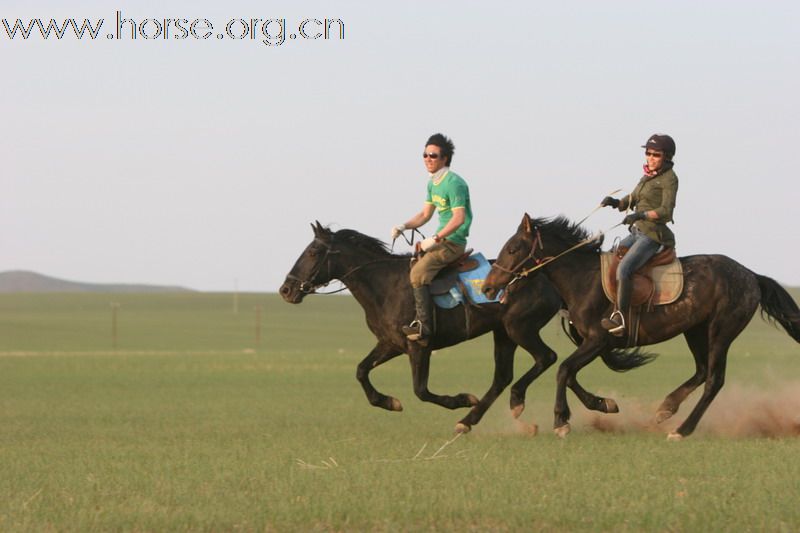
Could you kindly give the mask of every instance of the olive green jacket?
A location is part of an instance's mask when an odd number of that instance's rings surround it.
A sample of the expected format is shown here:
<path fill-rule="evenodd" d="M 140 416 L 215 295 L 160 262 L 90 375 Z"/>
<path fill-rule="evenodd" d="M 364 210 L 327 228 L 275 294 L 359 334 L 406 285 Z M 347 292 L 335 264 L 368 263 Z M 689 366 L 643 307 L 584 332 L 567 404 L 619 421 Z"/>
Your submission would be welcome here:
<path fill-rule="evenodd" d="M 657 220 L 648 219 L 636 221 L 633 225 L 645 235 L 665 246 L 675 246 L 675 238 L 673 232 L 666 226 L 667 222 L 673 222 L 673 213 L 675 206 L 678 187 L 678 179 L 671 166 L 654 176 L 643 176 L 637 185 L 631 193 L 620 199 L 619 210 L 624 211 L 632 207 L 638 212 L 654 211 L 658 216 Z"/>

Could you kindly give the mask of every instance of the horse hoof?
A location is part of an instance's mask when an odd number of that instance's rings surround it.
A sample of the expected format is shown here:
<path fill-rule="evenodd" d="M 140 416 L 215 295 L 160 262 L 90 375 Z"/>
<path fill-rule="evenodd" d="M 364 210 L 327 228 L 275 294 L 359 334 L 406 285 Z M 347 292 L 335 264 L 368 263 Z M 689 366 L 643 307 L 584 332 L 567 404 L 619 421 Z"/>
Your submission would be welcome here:
<path fill-rule="evenodd" d="M 570 431 L 570 426 L 568 423 L 554 429 L 554 432 L 557 437 L 564 439 Z"/>
<path fill-rule="evenodd" d="M 463 434 L 468 433 L 472 430 L 470 426 L 460 422 L 456 424 L 455 428 L 455 432 L 458 434 Z"/>
<path fill-rule="evenodd" d="M 670 441 L 679 441 L 683 440 L 684 436 L 676 432 L 670 432 L 667 436 L 667 440 Z"/>
<path fill-rule="evenodd" d="M 511 413 L 514 419 L 518 419 L 521 415 L 523 412 L 525 408 L 524 404 L 519 404 L 511 409 Z"/>
<path fill-rule="evenodd" d="M 604 403 L 605 413 L 619 413 L 619 408 L 615 400 L 609 398 L 605 398 Z"/>
<path fill-rule="evenodd" d="M 659 424 L 668 419 L 672 417 L 674 413 L 670 411 L 666 410 L 661 410 L 656 413 L 655 417 L 655 421 L 658 425 Z"/>
<path fill-rule="evenodd" d="M 397 412 L 403 411 L 403 407 L 401 403 L 398 399 L 394 398 L 391 398 L 390 403 L 390 410 L 393 411 L 399 411 Z"/>
<path fill-rule="evenodd" d="M 479 403 L 479 399 L 475 396 L 471 394 L 468 393 L 467 396 L 470 406 L 474 406 L 478 404 Z"/>

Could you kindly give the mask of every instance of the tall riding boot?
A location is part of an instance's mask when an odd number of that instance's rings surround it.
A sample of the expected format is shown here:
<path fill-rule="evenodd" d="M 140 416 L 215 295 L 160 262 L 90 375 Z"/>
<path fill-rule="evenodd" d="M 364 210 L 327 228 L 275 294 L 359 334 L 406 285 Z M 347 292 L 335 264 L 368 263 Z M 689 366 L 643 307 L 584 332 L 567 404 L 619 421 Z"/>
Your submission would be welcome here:
<path fill-rule="evenodd" d="M 428 285 L 422 286 L 413 288 L 416 312 L 416 319 L 409 325 L 402 328 L 403 332 L 409 340 L 415 341 L 423 346 L 427 345 L 432 332 L 432 301 Z"/>
<path fill-rule="evenodd" d="M 633 283 L 633 279 L 618 279 L 617 296 L 617 304 L 616 309 L 609 318 L 603 318 L 601 322 L 602 327 L 606 329 L 612 334 L 616 336 L 623 336 L 626 330 L 625 319 L 625 315 L 629 313 L 632 287 Z"/>

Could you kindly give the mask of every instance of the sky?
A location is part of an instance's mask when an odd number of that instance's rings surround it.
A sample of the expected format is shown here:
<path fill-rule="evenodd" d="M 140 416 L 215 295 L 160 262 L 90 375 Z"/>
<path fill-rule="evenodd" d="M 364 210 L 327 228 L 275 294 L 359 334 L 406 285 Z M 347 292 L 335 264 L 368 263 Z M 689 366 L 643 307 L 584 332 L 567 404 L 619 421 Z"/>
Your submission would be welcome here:
<path fill-rule="evenodd" d="M 642 144 L 654 132 L 671 134 L 677 143 L 675 169 L 680 181 L 674 225 L 678 255 L 721 253 L 786 285 L 800 286 L 796 155 L 800 144 L 800 6 L 797 2 L 643 1 L 569 2 L 339 2 L 27 2 L 3 1 L 0 14 L 12 28 L 16 19 L 105 19 L 98 38 L 10 36 L 0 20 L 0 271 L 29 270 L 74 281 L 179 285 L 199 290 L 275 292 L 312 236 L 309 224 L 317 220 L 336 229 L 349 228 L 389 241 L 391 227 L 408 219 L 423 206 L 427 176 L 420 156 L 427 137 L 438 131 L 452 137 L 456 147 L 452 168 L 469 183 L 474 217 L 469 246 L 493 258 L 525 214 L 583 219 L 611 190 L 631 191 L 641 175 Z M 623 217 L 607 208 L 591 216 L 584 225 L 593 231 L 609 229 Z M 313 20 L 340 20 L 345 35 L 303 39 L 299 26 L 312 38 L 320 27 Z M 141 25 L 134 40 L 128 22 L 116 39 L 117 12 Z M 194 33 L 183 37 L 174 20 L 199 21 Z M 607 245 L 626 231 L 619 227 L 607 233 Z M 284 18 L 284 43 L 277 37 Z M 436 230 L 433 220 L 422 231 Z"/>

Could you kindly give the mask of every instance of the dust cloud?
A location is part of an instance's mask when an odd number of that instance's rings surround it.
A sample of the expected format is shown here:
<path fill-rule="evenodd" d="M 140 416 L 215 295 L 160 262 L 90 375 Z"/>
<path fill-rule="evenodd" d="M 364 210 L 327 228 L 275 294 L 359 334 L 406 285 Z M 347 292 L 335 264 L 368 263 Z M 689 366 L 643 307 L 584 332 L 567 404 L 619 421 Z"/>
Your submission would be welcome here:
<path fill-rule="evenodd" d="M 734 383 L 724 386 L 702 418 L 695 432 L 696 435 L 712 435 L 726 437 L 785 437 L 800 436 L 800 383 L 789 383 L 771 386 L 767 389 L 749 387 Z M 602 414 L 585 410 L 578 406 L 573 409 L 574 419 L 577 424 L 585 425 L 602 432 L 617 433 L 652 432 L 665 434 L 677 428 L 693 409 L 700 395 L 696 390 L 681 406 L 678 412 L 669 419 L 657 425 L 653 418 L 661 401 L 649 404 L 633 398 L 616 396 L 620 407 L 620 414 Z"/>

